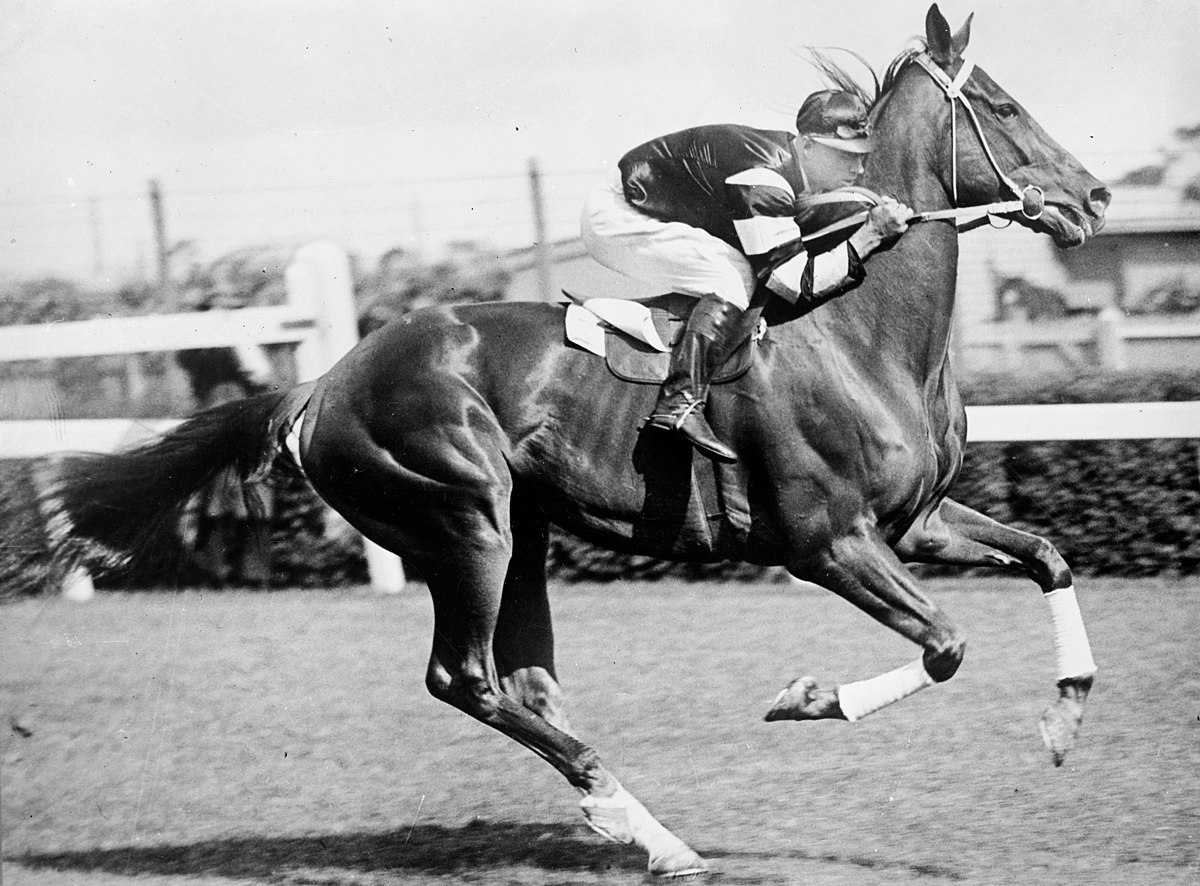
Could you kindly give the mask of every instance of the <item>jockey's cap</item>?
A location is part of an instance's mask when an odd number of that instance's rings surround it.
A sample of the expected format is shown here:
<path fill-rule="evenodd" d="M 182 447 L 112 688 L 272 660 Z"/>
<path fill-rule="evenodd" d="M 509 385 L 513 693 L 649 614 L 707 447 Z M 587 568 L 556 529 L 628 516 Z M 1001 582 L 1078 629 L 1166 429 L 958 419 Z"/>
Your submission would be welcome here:
<path fill-rule="evenodd" d="M 813 93 L 806 99 L 799 110 L 796 120 L 797 132 L 827 146 L 853 153 L 869 153 L 872 148 L 869 136 L 869 124 L 867 107 L 861 98 L 853 93 L 841 90 L 830 89 Z"/>

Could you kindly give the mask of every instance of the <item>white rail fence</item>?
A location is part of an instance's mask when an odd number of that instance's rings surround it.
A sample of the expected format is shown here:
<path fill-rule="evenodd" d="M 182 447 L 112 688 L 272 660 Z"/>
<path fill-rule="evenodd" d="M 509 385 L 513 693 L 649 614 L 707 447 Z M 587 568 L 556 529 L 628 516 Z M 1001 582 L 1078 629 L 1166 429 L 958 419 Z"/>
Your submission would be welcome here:
<path fill-rule="evenodd" d="M 247 345 L 294 344 L 297 375 L 301 381 L 321 376 L 359 340 L 350 268 L 346 253 L 335 244 L 321 241 L 299 249 L 286 272 L 286 305 L 33 325 L 0 327 L 0 362 L 122 354 Z M 0 459 L 31 458 L 72 451 L 112 451 L 143 440 L 175 424 L 179 420 L 110 420 L 0 421 Z M 364 546 L 372 587 L 383 592 L 399 592 L 405 581 L 399 558 L 364 538 Z M 81 573 L 73 577 L 63 592 L 81 598 L 91 596 L 91 578 Z"/>
<path fill-rule="evenodd" d="M 967 406 L 969 442 L 1070 441 L 1115 439 L 1200 439 L 1200 401 L 1179 402 L 1103 403 L 1083 404 L 972 406 Z"/>
<path fill-rule="evenodd" d="M 987 363 L 1008 370 L 1019 370 L 1026 365 L 1031 351 L 1055 352 L 1061 365 L 1072 367 L 1098 366 L 1110 370 L 1123 370 L 1146 363 L 1147 349 L 1162 349 L 1164 345 L 1183 346 L 1200 340 L 1200 322 L 1190 317 L 1165 318 L 1154 316 L 1127 316 L 1115 308 L 1107 308 L 1088 318 L 1045 319 L 1031 320 L 1018 318 L 1006 321 L 973 325 L 963 332 L 956 342 L 957 349 L 964 354 L 967 365 L 974 365 L 982 354 L 999 355 Z"/>

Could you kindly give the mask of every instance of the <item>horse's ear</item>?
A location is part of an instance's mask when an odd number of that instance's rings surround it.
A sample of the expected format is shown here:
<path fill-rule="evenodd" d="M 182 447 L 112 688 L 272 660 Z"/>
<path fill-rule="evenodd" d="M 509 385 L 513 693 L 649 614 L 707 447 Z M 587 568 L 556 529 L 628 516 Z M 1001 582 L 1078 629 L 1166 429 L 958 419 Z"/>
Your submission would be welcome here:
<path fill-rule="evenodd" d="M 973 13 L 968 15 L 964 24 L 954 36 L 952 40 L 952 46 L 956 55 L 960 57 L 964 51 L 970 39 L 970 31 L 973 18 Z"/>
<path fill-rule="evenodd" d="M 938 65 L 944 68 L 956 61 L 969 36 L 970 18 L 958 35 L 953 35 L 949 25 L 935 2 L 929 9 L 926 18 L 926 42 L 931 56 Z M 959 38 L 962 38 L 962 46 L 958 45 Z"/>

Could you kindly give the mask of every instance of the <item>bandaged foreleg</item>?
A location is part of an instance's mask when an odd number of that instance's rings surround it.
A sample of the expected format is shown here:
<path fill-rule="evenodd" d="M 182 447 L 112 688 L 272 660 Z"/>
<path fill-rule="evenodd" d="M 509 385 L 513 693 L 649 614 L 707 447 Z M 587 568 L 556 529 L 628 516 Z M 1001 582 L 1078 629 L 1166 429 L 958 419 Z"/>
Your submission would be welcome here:
<path fill-rule="evenodd" d="M 1068 587 L 1046 593 L 1044 596 L 1050 608 L 1056 669 L 1058 680 L 1089 675 L 1097 670 L 1091 651 L 1086 631 L 1073 587 Z"/>
<path fill-rule="evenodd" d="M 848 721 L 856 721 L 887 706 L 910 696 L 934 683 L 924 668 L 922 659 L 918 659 L 910 664 L 870 679 L 841 685 L 838 689 L 838 697 L 840 708 Z"/>

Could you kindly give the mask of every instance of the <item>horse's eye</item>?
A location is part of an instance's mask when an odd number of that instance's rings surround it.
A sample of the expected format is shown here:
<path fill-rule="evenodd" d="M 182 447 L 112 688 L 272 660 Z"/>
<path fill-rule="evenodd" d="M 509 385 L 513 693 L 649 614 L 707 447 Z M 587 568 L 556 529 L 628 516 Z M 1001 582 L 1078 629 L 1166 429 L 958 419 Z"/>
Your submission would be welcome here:
<path fill-rule="evenodd" d="M 996 107 L 995 112 L 1000 119 L 1008 120 L 1018 116 L 1019 112 L 1018 108 L 1014 104 L 1006 103 Z"/>

